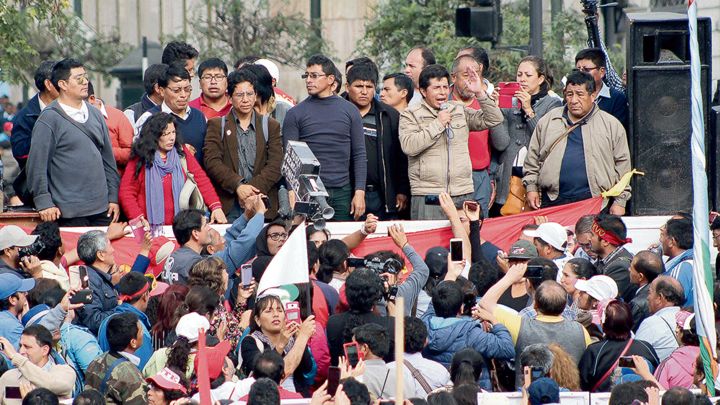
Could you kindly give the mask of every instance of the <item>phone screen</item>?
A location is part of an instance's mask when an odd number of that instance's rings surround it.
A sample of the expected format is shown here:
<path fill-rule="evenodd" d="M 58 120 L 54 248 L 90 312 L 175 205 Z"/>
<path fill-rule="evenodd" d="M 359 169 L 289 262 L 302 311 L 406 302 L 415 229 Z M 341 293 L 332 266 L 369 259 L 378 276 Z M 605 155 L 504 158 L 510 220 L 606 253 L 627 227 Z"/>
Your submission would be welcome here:
<path fill-rule="evenodd" d="M 619 367 L 634 368 L 635 366 L 633 359 L 631 356 L 622 356 L 624 357 L 620 357 L 618 364 Z"/>
<path fill-rule="evenodd" d="M 335 395 L 339 384 L 340 376 L 340 368 L 338 367 L 330 366 L 328 372 L 328 378 L 327 393 L 332 396 Z"/>
<path fill-rule="evenodd" d="M 359 362 L 358 349 L 358 345 L 355 343 L 345 344 L 344 350 L 345 348 L 345 355 L 348 362 L 351 367 L 355 367 Z"/>
<path fill-rule="evenodd" d="M 528 265 L 525 275 L 526 278 L 539 279 L 543 278 L 543 266 L 539 265 Z"/>
<path fill-rule="evenodd" d="M 8 399 L 22 399 L 21 392 L 19 387 L 7 386 L 6 385 L 5 392 L 5 398 Z"/>
<path fill-rule="evenodd" d="M 450 251 L 451 261 L 455 262 L 462 261 L 463 257 L 463 244 L 461 239 L 450 239 Z"/>
<path fill-rule="evenodd" d="M 540 367 L 532 367 L 531 370 L 531 381 L 534 381 L 538 379 L 543 377 L 543 369 Z"/>
<path fill-rule="evenodd" d="M 252 278 L 252 265 L 250 264 L 245 264 L 241 265 L 241 275 L 242 285 L 243 287 L 247 287 L 251 284 Z"/>
<path fill-rule="evenodd" d="M 88 288 L 89 284 L 89 280 L 87 272 L 87 268 L 84 266 L 80 266 L 79 269 L 79 273 L 81 284 L 81 288 L 84 289 Z"/>

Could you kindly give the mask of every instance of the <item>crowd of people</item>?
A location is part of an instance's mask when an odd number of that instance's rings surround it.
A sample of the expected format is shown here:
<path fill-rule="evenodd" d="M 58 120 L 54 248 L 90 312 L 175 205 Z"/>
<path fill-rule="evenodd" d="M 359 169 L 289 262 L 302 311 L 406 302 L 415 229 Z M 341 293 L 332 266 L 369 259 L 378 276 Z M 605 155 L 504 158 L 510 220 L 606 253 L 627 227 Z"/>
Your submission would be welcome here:
<path fill-rule="evenodd" d="M 302 75 L 309 96 L 298 103 L 279 88 L 279 70 L 271 60 L 248 56 L 237 61 L 231 73 L 223 61 L 212 57 L 197 64 L 199 52 L 187 43 L 171 42 L 163 50 L 162 63 L 150 66 L 144 74 L 145 95 L 122 113 L 96 97 L 82 62 L 71 59 L 43 62 L 34 77 L 39 92 L 14 118 L 10 140 L 19 171 L 6 184 L 7 202 L 34 206 L 43 221 L 28 234 L 13 224 L 0 228 L 0 320 L 0 404 L 51 404 L 70 399 L 76 404 L 199 404 L 202 381 L 209 377 L 212 403 L 279 404 L 281 400 L 309 398 L 311 404 L 365 405 L 395 397 L 398 385 L 412 404 L 476 405 L 480 393 L 520 391 L 526 404 L 559 403 L 561 392 L 610 392 L 610 405 L 709 403 L 694 309 L 692 216 L 679 211 L 658 231 L 658 243 L 633 255 L 623 218 L 631 189 L 620 180 L 631 169 L 626 132 L 627 102 L 623 93 L 604 85 L 605 55 L 598 48 L 578 52 L 575 69 L 564 77 L 563 98 L 553 92 L 554 78 L 543 59 L 529 55 L 517 66 L 517 86 L 510 95 L 484 78 L 490 67 L 486 50 L 473 47 L 460 50 L 449 69 L 436 63 L 432 50 L 421 46 L 408 51 L 405 72 L 380 75 L 377 64 L 365 57 L 350 60 L 342 73 L 325 55 L 311 56 Z M 359 229 L 339 240 L 312 222 L 306 227 L 307 259 L 286 271 L 308 271 L 310 282 L 257 291 L 262 276 L 298 224 L 298 218 L 279 218 L 281 169 L 288 140 L 305 142 L 321 164 L 320 176 L 337 221 L 358 221 Z M 576 202 L 598 196 L 611 189 L 620 190 L 604 199 L 602 213 L 582 216 L 572 228 L 536 216 L 506 253 L 480 235 L 484 218 Z M 451 254 L 446 243 L 419 254 L 398 223 L 387 228 L 395 247 L 357 259 L 350 254 L 383 222 L 401 219 L 447 219 L 462 248 Z M 139 245 L 133 263 L 116 262 L 113 240 L 133 236 Z M 59 230 L 70 225 L 100 227 L 82 234 L 72 249 Z M 396 317 L 403 317 L 404 342 L 394 342 Z M 194 75 L 199 77 L 201 96 L 189 101 Z M 720 239 L 720 219 L 711 224 L 714 244 Z M 164 225 L 171 225 L 174 242 L 159 234 Z M 402 343 L 404 358 L 396 360 L 394 346 Z M 212 224 L 231 224 L 222 235 Z"/>

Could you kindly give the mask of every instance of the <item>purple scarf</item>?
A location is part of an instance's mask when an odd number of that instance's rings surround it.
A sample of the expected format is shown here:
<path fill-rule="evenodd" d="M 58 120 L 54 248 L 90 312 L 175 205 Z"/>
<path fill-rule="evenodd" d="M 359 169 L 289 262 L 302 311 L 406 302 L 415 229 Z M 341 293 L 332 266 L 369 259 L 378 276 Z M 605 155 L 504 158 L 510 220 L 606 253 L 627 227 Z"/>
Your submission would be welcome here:
<path fill-rule="evenodd" d="M 172 178 L 172 188 L 174 209 L 174 213 L 179 212 L 179 197 L 185 181 L 185 176 L 181 167 L 180 157 L 175 147 L 167 153 L 166 161 L 163 161 L 159 151 L 156 150 L 153 163 L 151 167 L 146 167 L 145 176 L 145 186 L 147 218 L 153 230 L 164 225 L 164 217 L 165 213 L 163 185 L 163 179 L 167 174 L 171 174 Z"/>

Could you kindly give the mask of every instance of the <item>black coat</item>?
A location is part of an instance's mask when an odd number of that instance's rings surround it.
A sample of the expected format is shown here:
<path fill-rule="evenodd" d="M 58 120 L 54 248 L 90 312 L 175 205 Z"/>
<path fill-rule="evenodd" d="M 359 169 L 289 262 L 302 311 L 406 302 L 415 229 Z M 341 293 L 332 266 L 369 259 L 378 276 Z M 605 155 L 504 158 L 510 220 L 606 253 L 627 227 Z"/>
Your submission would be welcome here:
<path fill-rule="evenodd" d="M 580 381 L 582 391 L 591 391 L 597 383 L 620 356 L 627 344 L 627 340 L 623 341 L 611 340 L 604 340 L 591 344 L 585 351 L 579 363 Z M 634 340 L 629 349 L 625 352 L 625 356 L 637 355 L 646 359 L 651 365 L 651 370 L 653 370 L 659 365 L 660 361 L 654 349 L 649 343 L 639 340 Z M 604 380 L 597 389 L 591 392 L 609 392 L 612 388 L 612 375 Z"/>
<path fill-rule="evenodd" d="M 13 128 L 11 134 L 13 156 L 17 161 L 20 169 L 24 169 L 30 149 L 32 131 L 41 111 L 39 101 L 39 93 L 29 100 L 26 106 L 16 114 L 13 120 Z"/>

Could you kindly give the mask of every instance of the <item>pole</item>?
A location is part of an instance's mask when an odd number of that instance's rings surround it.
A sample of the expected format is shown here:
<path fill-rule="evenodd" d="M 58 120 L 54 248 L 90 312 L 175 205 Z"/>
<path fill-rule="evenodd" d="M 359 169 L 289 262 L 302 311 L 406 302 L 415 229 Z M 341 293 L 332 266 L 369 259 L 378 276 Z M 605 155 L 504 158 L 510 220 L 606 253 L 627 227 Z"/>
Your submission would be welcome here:
<path fill-rule="evenodd" d="M 394 337 L 395 346 L 396 382 L 395 405 L 404 405 L 404 384 L 402 383 L 404 380 L 404 318 L 404 297 L 398 296 L 395 301 L 396 314 L 395 315 L 395 330 Z"/>
<path fill-rule="evenodd" d="M 321 40 L 322 36 L 321 19 L 321 0 L 310 0 L 310 13 L 311 27 L 315 33 L 318 43 L 314 44 L 316 49 L 312 50 L 316 53 L 321 53 Z"/>
<path fill-rule="evenodd" d="M 543 56 L 542 25 L 542 0 L 530 0 L 530 35 L 529 54 L 541 57 Z"/>
<path fill-rule="evenodd" d="M 148 54 L 147 41 L 147 37 L 143 35 L 142 40 L 142 68 L 141 75 L 144 79 L 144 74 L 146 70 L 148 67 Z"/>

